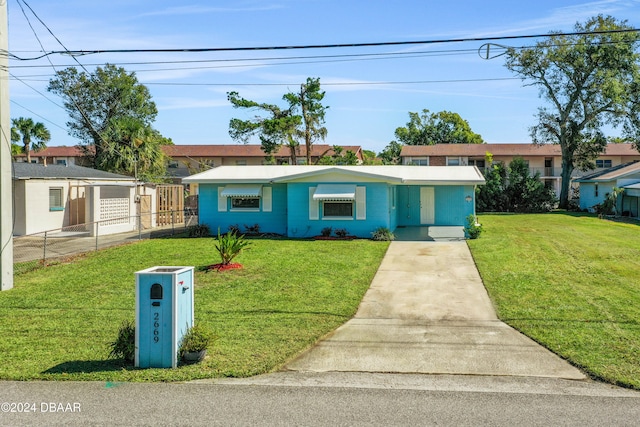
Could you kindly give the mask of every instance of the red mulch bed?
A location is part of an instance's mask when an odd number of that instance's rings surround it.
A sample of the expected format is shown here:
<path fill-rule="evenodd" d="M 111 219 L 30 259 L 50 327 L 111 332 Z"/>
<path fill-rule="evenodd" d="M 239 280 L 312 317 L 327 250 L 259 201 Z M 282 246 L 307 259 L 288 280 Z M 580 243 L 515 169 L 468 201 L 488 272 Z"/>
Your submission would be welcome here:
<path fill-rule="evenodd" d="M 329 236 L 314 236 L 313 239 L 318 240 L 350 240 L 358 238 L 355 236 L 338 237 L 330 236 Z"/>
<path fill-rule="evenodd" d="M 242 264 L 236 263 L 231 263 L 226 265 L 220 264 L 213 264 L 206 267 L 206 271 L 216 270 L 217 272 L 235 269 L 240 269 L 243 267 Z"/>

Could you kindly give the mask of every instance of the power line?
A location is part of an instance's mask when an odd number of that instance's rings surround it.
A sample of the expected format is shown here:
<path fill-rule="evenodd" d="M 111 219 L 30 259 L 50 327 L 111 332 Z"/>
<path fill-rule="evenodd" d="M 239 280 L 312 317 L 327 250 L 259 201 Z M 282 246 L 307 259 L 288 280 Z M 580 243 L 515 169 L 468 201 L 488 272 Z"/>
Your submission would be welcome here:
<path fill-rule="evenodd" d="M 38 56 L 27 58 L 22 58 L 10 53 L 10 57 L 23 61 L 35 60 L 57 54 L 69 55 L 73 57 L 97 54 L 112 53 L 188 53 L 221 52 L 262 51 L 289 50 L 324 49 L 339 48 L 372 47 L 417 45 L 472 42 L 484 42 L 525 39 L 570 36 L 593 35 L 638 32 L 640 29 L 621 29 L 601 31 L 559 33 L 525 35 L 507 36 L 480 37 L 407 41 L 373 42 L 357 43 L 302 45 L 267 46 L 245 47 L 188 48 L 162 49 L 117 49 L 83 50 L 70 51 L 66 49 L 62 51 L 50 51 Z"/>

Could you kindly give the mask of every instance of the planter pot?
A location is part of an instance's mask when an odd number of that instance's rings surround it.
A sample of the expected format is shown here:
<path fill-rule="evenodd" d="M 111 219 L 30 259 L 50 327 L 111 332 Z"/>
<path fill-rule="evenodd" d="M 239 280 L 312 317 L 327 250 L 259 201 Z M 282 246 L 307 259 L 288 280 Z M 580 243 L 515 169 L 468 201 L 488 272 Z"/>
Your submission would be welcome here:
<path fill-rule="evenodd" d="M 199 362 L 203 360 L 205 358 L 207 349 L 205 349 L 200 351 L 194 352 L 186 352 L 183 354 L 183 358 L 185 362 L 192 363 Z"/>

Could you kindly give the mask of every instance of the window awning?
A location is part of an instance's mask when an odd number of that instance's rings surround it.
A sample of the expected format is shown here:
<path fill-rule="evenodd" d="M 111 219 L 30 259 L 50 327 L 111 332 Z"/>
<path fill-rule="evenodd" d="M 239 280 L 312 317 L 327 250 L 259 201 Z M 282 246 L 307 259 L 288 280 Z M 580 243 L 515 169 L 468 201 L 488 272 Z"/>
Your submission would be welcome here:
<path fill-rule="evenodd" d="M 348 200 L 350 201 L 355 200 L 356 186 L 355 184 L 318 184 L 313 196 L 314 201 L 315 200 L 343 201 Z"/>
<path fill-rule="evenodd" d="M 223 197 L 241 197 L 252 198 L 261 197 L 262 193 L 262 184 L 229 184 L 225 186 L 220 195 Z"/>

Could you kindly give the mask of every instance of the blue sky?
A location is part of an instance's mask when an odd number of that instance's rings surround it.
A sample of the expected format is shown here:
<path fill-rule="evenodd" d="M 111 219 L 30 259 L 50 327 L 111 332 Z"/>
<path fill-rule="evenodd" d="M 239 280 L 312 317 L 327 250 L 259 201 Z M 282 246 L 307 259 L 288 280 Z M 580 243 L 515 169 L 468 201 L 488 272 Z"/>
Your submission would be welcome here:
<path fill-rule="evenodd" d="M 394 129 L 407 123 L 409 112 L 450 110 L 459 114 L 489 143 L 530 143 L 528 132 L 538 107 L 544 103 L 534 88 L 525 86 L 504 67 L 504 57 L 485 61 L 477 53 L 483 41 L 420 45 L 252 52 L 99 54 L 77 57 L 89 70 L 109 62 L 135 72 L 140 82 L 148 86 L 159 111 L 154 127 L 177 144 L 234 144 L 227 133 L 230 118 L 250 118 L 255 113 L 232 109 L 225 94 L 233 90 L 254 101 L 283 104 L 282 94 L 297 90 L 307 77 L 319 77 L 325 93 L 327 144 L 358 145 L 379 153 L 394 137 Z M 333 44 L 452 39 L 541 34 L 553 31 L 572 31 L 574 24 L 601 13 L 627 20 L 629 25 L 640 28 L 640 0 L 552 1 L 403 1 L 295 0 L 177 1 L 153 0 L 66 1 L 25 0 L 68 50 L 220 48 Z M 59 98 L 45 90 L 55 70 L 75 63 L 68 55 L 50 55 L 53 66 L 45 59 L 34 61 L 10 60 L 10 79 L 11 117 L 31 117 L 44 123 L 52 133 L 51 146 L 77 144 L 66 132 L 67 115 Z M 41 49 L 17 1 L 9 0 L 9 50 L 21 58 L 36 57 Z M 47 51 L 59 51 L 64 49 L 25 7 L 26 14 Z M 532 40 L 514 40 L 502 43 L 513 47 L 531 44 Z"/>

